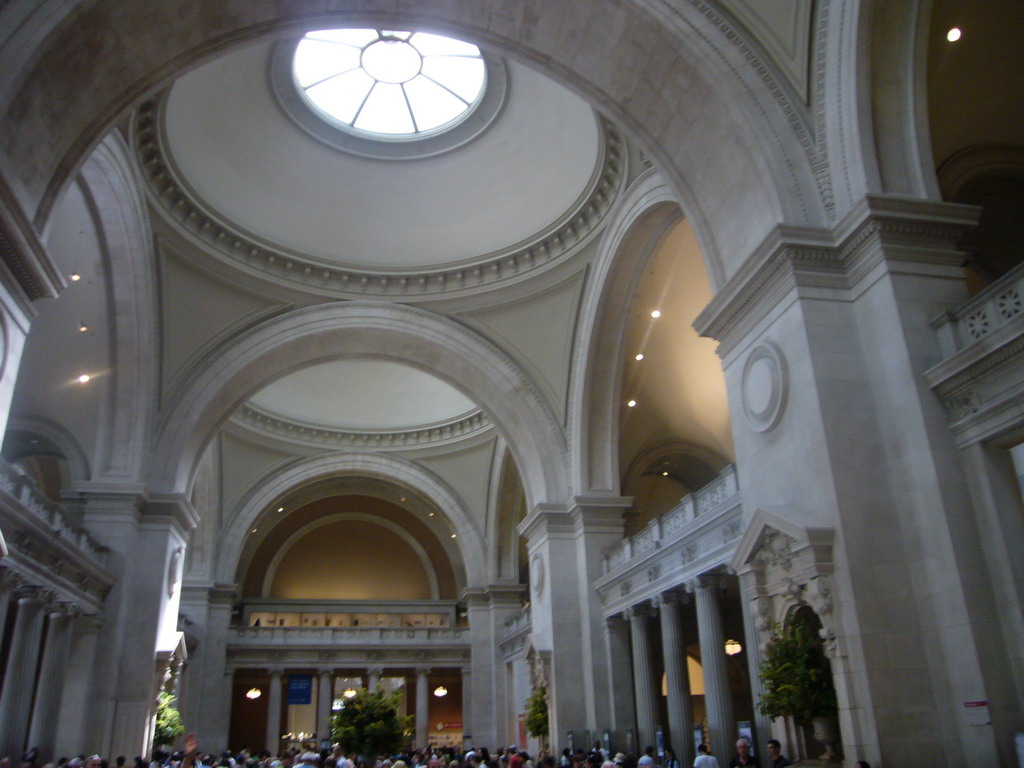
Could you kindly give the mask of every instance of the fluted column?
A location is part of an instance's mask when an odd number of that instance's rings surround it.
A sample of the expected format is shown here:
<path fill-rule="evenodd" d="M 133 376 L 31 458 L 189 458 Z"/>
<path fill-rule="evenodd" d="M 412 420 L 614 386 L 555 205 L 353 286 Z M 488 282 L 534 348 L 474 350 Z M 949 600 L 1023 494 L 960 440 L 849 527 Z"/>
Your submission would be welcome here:
<path fill-rule="evenodd" d="M 761 630 L 757 625 L 766 630 L 770 627 L 770 607 L 769 598 L 754 598 L 748 602 L 747 607 L 743 612 L 745 637 L 744 652 L 747 659 L 754 712 L 756 747 L 758 754 L 766 755 L 766 742 L 772 735 L 771 719 L 759 712 L 757 705 L 765 693 L 765 688 L 760 675 L 760 668 L 763 658 L 760 645 L 761 641 Z M 741 593 L 750 596 L 755 594 L 755 578 L 754 573 L 748 572 L 740 576 Z"/>
<path fill-rule="evenodd" d="M 58 715 L 62 697 L 71 636 L 71 629 L 74 612 L 71 606 L 63 605 L 50 613 L 38 683 L 36 700 L 33 708 L 29 732 L 29 745 L 39 748 L 41 762 L 53 760 Z"/>
<path fill-rule="evenodd" d="M 368 682 L 367 686 L 369 691 L 375 691 L 377 686 L 380 682 L 384 670 L 380 667 L 374 667 L 367 670 Z"/>
<path fill-rule="evenodd" d="M 655 733 L 657 706 L 656 691 L 654 681 L 654 668 L 651 650 L 650 625 L 649 621 L 654 612 L 651 606 L 645 604 L 630 607 L 626 612 L 630 622 L 632 649 L 634 685 L 637 719 L 638 739 L 637 748 L 638 752 L 655 744 Z"/>
<path fill-rule="evenodd" d="M 19 587 L 15 594 L 17 601 L 15 622 L 11 640 L 3 688 L 0 698 L 0 755 L 6 755 L 18 759 L 25 750 L 30 713 L 35 689 L 36 672 L 41 644 L 44 613 L 44 595 L 41 589 L 34 587 Z"/>
<path fill-rule="evenodd" d="M 331 731 L 330 722 L 333 700 L 333 669 L 320 669 L 318 675 L 317 738 L 331 740 Z"/>
<path fill-rule="evenodd" d="M 430 669 L 426 667 L 418 667 L 416 671 L 415 729 L 415 747 L 426 747 L 428 738 L 429 712 L 429 676 Z"/>
<path fill-rule="evenodd" d="M 721 755 L 730 754 L 736 731 L 728 674 L 721 617 L 719 596 L 724 586 L 723 577 L 716 575 L 702 575 L 692 582 L 697 612 L 698 628 L 705 687 L 705 701 L 712 752 Z"/>
<path fill-rule="evenodd" d="M 21 577 L 9 568 L 0 568 L 0 658 L 2 658 L 4 649 L 2 644 L 3 638 L 2 628 L 6 626 L 6 622 L 14 591 L 22 582 Z"/>
<path fill-rule="evenodd" d="M 669 742 L 682 766 L 692 766 L 695 755 L 690 730 L 692 719 L 691 703 L 685 638 L 682 631 L 682 605 L 689 597 L 684 594 L 671 592 L 659 595 L 659 609 L 665 672 L 666 676 L 669 731 Z"/>
<path fill-rule="evenodd" d="M 268 707 L 266 737 L 266 749 L 272 755 L 279 754 L 280 747 L 282 692 L 282 670 L 270 670 L 270 678 L 268 694 Z"/>
<path fill-rule="evenodd" d="M 471 690 L 472 678 L 472 672 L 471 667 L 467 665 L 462 667 L 461 671 L 462 675 L 462 715 L 464 739 L 468 740 L 472 733 L 472 720 L 471 716 L 472 708 Z"/>
<path fill-rule="evenodd" d="M 604 694 L 608 699 L 612 720 L 610 724 L 613 743 L 621 748 L 626 742 L 626 734 L 628 730 L 636 728 L 635 708 L 630 697 L 624 693 L 634 689 L 631 661 L 629 627 L 624 615 L 613 615 L 605 620 L 606 648 L 608 671 L 608 689 Z"/>

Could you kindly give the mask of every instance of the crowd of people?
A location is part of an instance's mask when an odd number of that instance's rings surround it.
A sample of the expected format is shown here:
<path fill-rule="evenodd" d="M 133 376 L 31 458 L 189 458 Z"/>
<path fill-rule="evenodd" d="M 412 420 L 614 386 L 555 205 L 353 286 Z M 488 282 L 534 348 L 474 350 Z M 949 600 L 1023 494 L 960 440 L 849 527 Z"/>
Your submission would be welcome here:
<path fill-rule="evenodd" d="M 338 746 L 318 752 L 286 751 L 280 755 L 244 750 L 239 752 L 201 753 L 194 734 L 185 737 L 183 750 L 175 752 L 156 751 L 150 761 L 138 755 L 130 765 L 124 756 L 118 756 L 112 764 L 100 755 L 63 757 L 56 762 L 39 765 L 36 750 L 31 750 L 18 764 L 5 757 L 0 758 L 0 768 L 691 768 L 680 764 L 673 750 L 667 749 L 663 756 L 656 755 L 653 747 L 649 747 L 638 757 L 620 752 L 613 755 L 598 742 L 589 751 L 564 749 L 558 758 L 541 750 L 535 757 L 513 746 L 492 752 L 485 748 L 472 748 L 462 753 L 453 747 L 409 750 L 394 755 L 372 758 L 346 753 Z M 781 744 L 775 739 L 767 741 L 767 754 L 763 761 L 754 755 L 750 741 L 741 737 L 735 744 L 735 753 L 727 763 L 713 755 L 705 744 L 700 745 L 692 768 L 786 768 L 792 763 L 781 753 Z M 865 761 L 858 761 L 855 768 L 871 768 Z"/>

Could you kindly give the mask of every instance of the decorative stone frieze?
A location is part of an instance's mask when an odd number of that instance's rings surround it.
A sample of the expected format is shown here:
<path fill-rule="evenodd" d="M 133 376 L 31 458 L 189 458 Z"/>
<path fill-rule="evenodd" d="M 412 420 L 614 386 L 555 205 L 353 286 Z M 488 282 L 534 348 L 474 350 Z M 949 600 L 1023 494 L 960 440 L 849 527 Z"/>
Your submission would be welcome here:
<path fill-rule="evenodd" d="M 472 293 L 481 289 L 522 279 L 526 274 L 549 268 L 575 254 L 598 233 L 624 187 L 627 177 L 627 154 L 624 138 L 611 122 L 601 117 L 601 156 L 589 187 L 569 211 L 545 230 L 506 249 L 479 256 L 474 262 L 404 273 L 376 271 L 320 261 L 312 257 L 261 242 L 231 226 L 205 207 L 178 177 L 168 157 L 162 131 L 162 113 L 167 97 L 167 91 L 141 105 L 132 120 L 132 134 L 135 149 L 148 184 L 148 192 L 157 207 L 212 255 L 224 263 L 278 283 L 284 282 L 298 289 L 322 295 L 370 298 L 405 298 Z"/>

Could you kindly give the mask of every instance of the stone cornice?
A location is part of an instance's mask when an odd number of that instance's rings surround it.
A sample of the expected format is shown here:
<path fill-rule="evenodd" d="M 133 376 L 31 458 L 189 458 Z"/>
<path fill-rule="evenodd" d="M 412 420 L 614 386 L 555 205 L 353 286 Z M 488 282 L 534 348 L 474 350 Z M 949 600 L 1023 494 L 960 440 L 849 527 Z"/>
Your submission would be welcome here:
<path fill-rule="evenodd" d="M 191 194 L 175 172 L 167 154 L 162 129 L 162 112 L 167 92 L 140 105 L 132 121 L 133 143 L 153 204 L 219 260 L 261 278 L 319 295 L 349 298 L 409 298 L 459 295 L 498 285 L 519 281 L 527 274 L 553 266 L 575 253 L 595 235 L 624 187 L 627 176 L 625 139 L 609 121 L 601 117 L 601 155 L 587 188 L 570 209 L 544 231 L 504 249 L 479 256 L 473 260 L 413 271 L 373 270 L 324 261 L 263 242 L 218 218 Z"/>
<path fill-rule="evenodd" d="M 976 224 L 979 212 L 975 207 L 903 198 L 867 196 L 832 230 L 778 226 L 758 245 L 745 263 L 696 318 L 694 326 L 700 334 L 720 340 L 719 354 L 724 357 L 794 286 L 811 286 L 851 290 L 879 264 L 885 262 L 893 269 L 920 269 L 925 265 L 951 270 L 958 270 L 960 257 L 956 244 L 963 232 Z"/>
<path fill-rule="evenodd" d="M 0 173 L 0 261 L 4 282 L 8 283 L 11 294 L 18 300 L 21 310 L 29 316 L 35 315 L 30 303 L 40 298 L 55 298 L 66 284 L 58 269 L 49 256 L 35 228 L 23 212 L 13 192 Z"/>
<path fill-rule="evenodd" d="M 482 433 L 493 426 L 482 411 L 477 410 L 456 418 L 437 422 L 413 429 L 392 431 L 380 430 L 332 429 L 285 419 L 264 410 L 245 404 L 231 418 L 232 422 L 248 431 L 299 444 L 314 446 L 328 446 L 332 448 L 354 448 L 380 450 L 392 448 L 406 448 L 449 443 Z"/>

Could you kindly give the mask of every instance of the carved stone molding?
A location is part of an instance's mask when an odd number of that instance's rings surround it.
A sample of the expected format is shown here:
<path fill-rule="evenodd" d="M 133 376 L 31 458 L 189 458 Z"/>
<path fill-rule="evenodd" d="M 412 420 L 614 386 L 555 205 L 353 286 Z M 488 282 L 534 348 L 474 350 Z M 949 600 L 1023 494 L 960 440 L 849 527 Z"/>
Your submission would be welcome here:
<path fill-rule="evenodd" d="M 162 134 L 162 114 L 167 92 L 140 105 L 132 122 L 133 143 L 154 203 L 225 264 L 320 295 L 371 298 L 410 298 L 472 292 L 482 288 L 521 279 L 527 273 L 550 267 L 571 255 L 596 234 L 624 188 L 627 168 L 625 140 L 614 125 L 601 117 L 601 156 L 589 187 L 566 214 L 547 229 L 529 239 L 502 250 L 480 256 L 472 262 L 404 273 L 379 271 L 320 260 L 265 243 L 218 218 L 188 191 L 176 174 L 168 158 Z"/>

